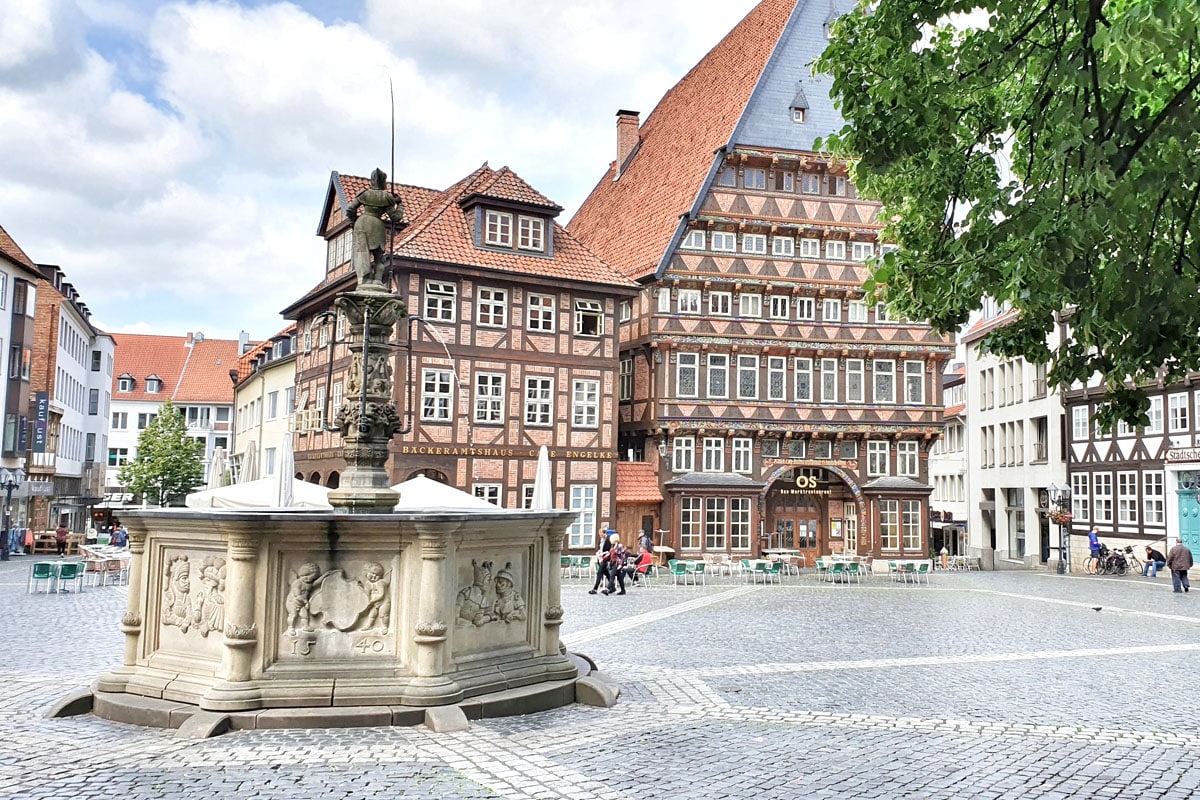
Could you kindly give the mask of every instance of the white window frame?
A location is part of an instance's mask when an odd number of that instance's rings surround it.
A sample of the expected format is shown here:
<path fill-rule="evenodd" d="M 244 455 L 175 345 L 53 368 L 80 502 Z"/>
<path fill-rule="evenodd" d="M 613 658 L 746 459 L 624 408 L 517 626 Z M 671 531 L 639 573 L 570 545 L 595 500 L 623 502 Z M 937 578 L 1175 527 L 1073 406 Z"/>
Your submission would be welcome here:
<path fill-rule="evenodd" d="M 538 376 L 526 376 L 524 383 L 524 407 L 523 412 L 525 425 L 533 427 L 548 427 L 553 423 L 554 385 L 552 376 Z"/>
<path fill-rule="evenodd" d="M 903 549 L 908 552 L 920 552 L 921 548 L 922 518 L 926 515 L 922 514 L 922 504 L 920 500 L 901 500 L 901 532 Z"/>
<path fill-rule="evenodd" d="M 555 332 L 556 308 L 556 296 L 537 293 L 529 293 L 526 300 L 526 329 L 531 332 L 540 333 L 551 333 Z"/>
<path fill-rule="evenodd" d="M 794 192 L 794 173 L 785 171 L 778 173 L 778 178 L 783 187 L 777 191 Z"/>
<path fill-rule="evenodd" d="M 880 543 L 881 549 L 885 551 L 899 551 L 900 547 L 899 514 L 899 501 L 892 499 L 879 500 L 879 521 Z"/>
<path fill-rule="evenodd" d="M 699 353 L 678 353 L 676 357 L 675 395 L 680 398 L 695 398 L 699 396 Z M 690 372 L 691 390 L 686 392 L 686 378 Z"/>
<path fill-rule="evenodd" d="M 546 238 L 545 234 L 546 222 L 543 218 L 522 215 L 518 215 L 518 249 L 539 252 L 546 252 Z"/>
<path fill-rule="evenodd" d="M 814 397 L 813 370 L 813 359 L 806 357 L 796 357 L 794 367 L 794 394 L 796 402 L 812 402 Z"/>
<path fill-rule="evenodd" d="M 737 399 L 750 400 L 757 400 L 759 395 L 759 357 L 754 355 L 738 355 L 736 359 L 736 371 L 735 378 Z M 743 376 L 751 376 L 753 381 L 752 392 L 743 391 Z"/>
<path fill-rule="evenodd" d="M 680 547 L 682 551 L 699 551 L 702 542 L 703 500 L 699 497 L 683 497 L 680 501 Z"/>
<path fill-rule="evenodd" d="M 498 483 L 474 483 L 472 486 L 472 492 L 473 496 L 500 507 L 501 503 L 502 485 Z"/>
<path fill-rule="evenodd" d="M 773 401 L 785 401 L 787 396 L 787 364 L 786 357 L 780 356 L 767 356 L 767 374 L 766 389 L 767 399 Z"/>
<path fill-rule="evenodd" d="M 894 404 L 896 400 L 895 362 L 891 360 L 879 359 L 873 361 L 873 403 Z M 885 377 L 891 377 L 891 391 L 881 391 L 881 380 Z"/>
<path fill-rule="evenodd" d="M 868 312 L 867 303 L 862 300 L 850 300 L 848 304 L 847 321 L 854 323 L 866 323 L 868 320 Z"/>
<path fill-rule="evenodd" d="M 800 241 L 800 258 L 819 258 L 821 250 L 820 245 L 820 240 L 813 238 L 802 238 Z"/>
<path fill-rule="evenodd" d="M 874 244 L 869 242 L 851 242 L 851 260 L 858 262 L 864 262 L 875 255 Z"/>
<path fill-rule="evenodd" d="M 736 252 L 736 234 L 729 232 L 714 231 L 711 235 L 711 242 L 710 249 L 715 252 Z"/>
<path fill-rule="evenodd" d="M 715 354 L 711 353 L 707 356 L 706 395 L 709 399 L 727 399 L 729 395 L 729 354 Z M 718 385 L 716 379 L 720 376 L 722 385 Z"/>
<path fill-rule="evenodd" d="M 1089 409 L 1087 405 L 1078 405 L 1072 407 L 1072 441 L 1087 441 L 1089 437 Z"/>
<path fill-rule="evenodd" d="M 789 320 L 791 315 L 791 297 L 787 295 L 771 294 L 768 301 L 769 318 L 779 320 Z"/>
<path fill-rule="evenodd" d="M 1163 399 L 1161 395 L 1157 395 L 1149 398 L 1150 404 L 1148 411 L 1149 421 L 1149 425 L 1146 429 L 1146 433 L 1155 435 L 1163 433 Z"/>
<path fill-rule="evenodd" d="M 765 255 L 767 251 L 767 237 L 763 234 L 757 234 L 745 233 L 742 237 L 742 252 L 749 254 L 758 254 Z"/>
<path fill-rule="evenodd" d="M 604 335 L 604 312 L 602 304 L 598 301 L 587 299 L 575 299 L 575 319 L 574 332 L 576 336 L 597 337 Z"/>
<path fill-rule="evenodd" d="M 747 189 L 766 190 L 766 170 L 762 168 L 746 167 L 743 173 L 743 187 Z"/>
<path fill-rule="evenodd" d="M 865 403 L 865 371 L 863 359 L 847 359 L 845 363 L 846 377 L 846 403 Z"/>
<path fill-rule="evenodd" d="M 485 215 L 485 244 L 492 246 L 507 247 L 511 248 L 513 244 L 513 214 L 492 210 L 486 210 Z"/>
<path fill-rule="evenodd" d="M 706 236 L 704 231 L 700 230 L 689 230 L 680 245 L 680 249 L 697 250 L 704 250 L 706 246 Z"/>
<path fill-rule="evenodd" d="M 899 441 L 896 448 L 897 452 L 897 475 L 907 477 L 917 478 L 919 474 L 919 443 L 914 441 Z"/>
<path fill-rule="evenodd" d="M 597 488 L 594 484 L 590 485 L 575 484 L 569 487 L 569 496 L 570 510 L 579 513 L 576 522 L 572 524 L 568 530 L 568 547 L 572 549 L 586 548 L 593 546 L 596 540 L 597 496 Z"/>
<path fill-rule="evenodd" d="M 1143 508 L 1144 514 L 1144 525 L 1163 525 L 1165 521 L 1165 493 L 1164 489 L 1165 483 L 1163 471 L 1148 471 L 1142 473 Z"/>
<path fill-rule="evenodd" d="M 825 258 L 828 260 L 846 260 L 846 242 L 843 240 L 826 240 L 825 247 Z"/>
<path fill-rule="evenodd" d="M 796 309 L 797 319 L 801 321 L 815 321 L 815 299 L 811 297 L 799 297 L 796 301 Z"/>
<path fill-rule="evenodd" d="M 732 316 L 732 292 L 709 292 L 708 299 L 708 313 L 713 316 Z"/>
<path fill-rule="evenodd" d="M 880 477 L 889 475 L 889 442 L 882 440 L 868 440 L 867 445 L 867 476 L 872 477 Z"/>
<path fill-rule="evenodd" d="M 923 405 L 925 401 L 925 386 L 924 382 L 925 364 L 921 361 L 905 360 L 904 365 L 904 403 L 911 405 Z"/>
<path fill-rule="evenodd" d="M 672 471 L 677 472 L 687 473 L 694 471 L 695 455 L 695 438 L 690 436 L 674 437 L 672 441 Z"/>
<path fill-rule="evenodd" d="M 476 316 L 476 324 L 481 327 L 496 328 L 506 328 L 508 324 L 508 290 L 492 287 L 479 287 L 477 291 Z"/>
<path fill-rule="evenodd" d="M 801 172 L 801 192 L 809 194 L 820 194 L 821 178 L 819 173 Z"/>
<path fill-rule="evenodd" d="M 504 420 L 505 374 L 480 372 L 475 375 L 474 422 L 481 424 L 502 424 Z"/>
<path fill-rule="evenodd" d="M 1071 496 L 1073 520 L 1075 524 L 1091 520 L 1090 501 L 1090 474 L 1085 472 L 1077 472 L 1070 475 L 1072 492 Z"/>
<path fill-rule="evenodd" d="M 795 241 L 793 237 L 779 236 L 772 237 L 772 255 L 779 257 L 785 257 L 789 258 L 794 257 L 795 251 Z"/>
<path fill-rule="evenodd" d="M 822 322 L 841 322 L 841 300 L 834 298 L 825 298 L 822 302 Z"/>
<path fill-rule="evenodd" d="M 1093 487 L 1092 498 L 1093 520 L 1098 523 L 1111 523 L 1113 518 L 1113 473 L 1100 471 L 1093 473 L 1092 478 Z"/>
<path fill-rule="evenodd" d="M 838 358 L 821 358 L 820 363 L 820 387 L 821 403 L 838 403 Z"/>
<path fill-rule="evenodd" d="M 702 441 L 702 451 L 703 455 L 702 472 L 724 472 L 725 439 L 718 437 L 705 437 Z"/>
<path fill-rule="evenodd" d="M 1188 394 L 1184 393 L 1170 394 L 1167 401 L 1168 411 L 1168 432 L 1173 433 L 1186 433 L 1189 429 L 1189 413 L 1191 402 Z"/>
<path fill-rule="evenodd" d="M 456 321 L 457 293 L 457 286 L 453 282 L 426 280 L 424 284 L 425 288 L 425 319 L 431 322 L 447 322 L 451 323 Z"/>
<path fill-rule="evenodd" d="M 700 290 L 696 289 L 680 289 L 678 292 L 678 314 L 700 314 L 702 306 L 702 294 Z"/>
<path fill-rule="evenodd" d="M 731 441 L 731 468 L 734 473 L 743 474 L 751 474 L 753 469 L 753 439 L 744 437 L 734 437 Z"/>
<path fill-rule="evenodd" d="M 593 379 L 574 379 L 572 383 L 572 425 L 577 428 L 598 428 L 600 397 L 600 381 Z"/>
<path fill-rule="evenodd" d="M 1121 524 L 1137 525 L 1138 521 L 1138 494 L 1140 474 L 1136 471 L 1122 471 L 1117 473 L 1117 521 Z"/>
<path fill-rule="evenodd" d="M 633 358 L 624 358 L 619 360 L 619 400 L 625 401 L 632 400 L 633 386 Z"/>
<path fill-rule="evenodd" d="M 744 497 L 730 497 L 730 548 L 735 551 L 748 551 L 750 547 L 751 529 L 751 507 L 750 498 Z"/>
<path fill-rule="evenodd" d="M 704 539 L 705 549 L 711 551 L 722 551 L 726 549 L 728 517 L 727 512 L 727 497 L 704 497 Z"/>
<path fill-rule="evenodd" d="M 738 295 L 738 316 L 745 318 L 762 318 L 762 294 L 748 294 L 744 293 Z"/>
<path fill-rule="evenodd" d="M 422 368 L 421 420 L 429 422 L 447 422 L 452 419 L 454 378 L 452 369 L 439 367 Z M 324 409 L 323 404 L 319 407 L 323 415 Z"/>

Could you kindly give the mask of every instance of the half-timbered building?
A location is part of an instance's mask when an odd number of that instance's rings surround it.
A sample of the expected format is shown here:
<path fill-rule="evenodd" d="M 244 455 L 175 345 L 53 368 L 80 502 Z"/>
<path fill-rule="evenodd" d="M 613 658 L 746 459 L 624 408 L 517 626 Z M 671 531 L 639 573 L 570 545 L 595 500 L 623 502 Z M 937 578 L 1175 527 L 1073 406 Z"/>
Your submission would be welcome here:
<path fill-rule="evenodd" d="M 406 429 L 392 441 L 390 471 L 395 483 L 422 473 L 510 509 L 530 506 L 539 447 L 549 447 L 554 477 L 555 507 L 578 510 L 580 517 L 568 534 L 568 549 L 594 550 L 596 534 L 614 512 L 616 473 L 617 314 L 635 294 L 637 287 L 554 222 L 561 209 L 506 167 L 496 171 L 485 165 L 444 191 L 392 184 L 403 208 L 403 226 L 392 243 L 392 287 L 406 297 L 409 317 L 400 327 L 393 365 L 397 404 Z M 333 173 L 319 229 L 329 248 L 322 282 L 283 313 L 298 322 L 296 472 L 315 482 L 336 487 L 344 466 L 339 435 L 329 423 L 341 402 L 349 360 L 344 319 L 333 312 L 333 296 L 356 285 L 350 262 L 348 205 L 369 181 Z"/>
<path fill-rule="evenodd" d="M 879 204 L 859 196 L 844 162 L 817 151 L 816 140 L 844 125 L 830 99 L 830 78 L 812 75 L 808 64 L 824 48 L 830 23 L 852 6 L 851 0 L 764 0 L 667 94 L 643 124 L 635 111 L 617 112 L 617 156 L 568 226 L 572 234 L 642 287 L 621 318 L 620 453 L 654 465 L 663 501 L 654 524 L 670 546 L 685 554 L 715 552 L 744 556 L 768 546 L 800 550 L 810 557 L 836 550 L 902 558 L 928 554 L 928 451 L 942 427 L 940 376 L 954 348 L 926 325 L 896 318 L 862 292 L 869 259 L 881 251 Z M 622 523 L 645 527 L 644 513 Z"/>

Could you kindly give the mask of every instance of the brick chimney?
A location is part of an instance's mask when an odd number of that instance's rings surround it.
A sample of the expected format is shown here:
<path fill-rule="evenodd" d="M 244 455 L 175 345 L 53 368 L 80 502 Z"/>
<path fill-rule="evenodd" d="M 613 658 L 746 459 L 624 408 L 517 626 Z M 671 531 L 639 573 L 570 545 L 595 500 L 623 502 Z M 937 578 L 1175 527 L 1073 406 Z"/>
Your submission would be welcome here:
<path fill-rule="evenodd" d="M 614 180 L 618 180 L 628 160 L 640 142 L 639 121 L 639 111 L 619 110 L 617 114 L 617 154 Z"/>

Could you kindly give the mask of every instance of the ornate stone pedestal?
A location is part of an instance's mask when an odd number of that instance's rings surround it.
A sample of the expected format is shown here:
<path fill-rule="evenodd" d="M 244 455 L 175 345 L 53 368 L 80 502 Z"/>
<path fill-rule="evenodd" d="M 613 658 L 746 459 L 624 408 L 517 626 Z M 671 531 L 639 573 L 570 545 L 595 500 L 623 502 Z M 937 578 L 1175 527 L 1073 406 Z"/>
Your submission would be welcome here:
<path fill-rule="evenodd" d="M 165 510 L 126 513 L 133 551 L 124 664 L 96 682 L 96 714 L 144 724 L 155 701 L 165 724 L 196 711 L 231 713 L 234 727 L 260 727 L 269 709 L 326 709 L 319 724 L 330 724 L 327 714 L 385 708 L 398 715 L 404 709 L 462 703 L 470 698 L 520 690 L 535 706 L 573 701 L 577 664 L 560 651 L 560 558 L 563 533 L 576 516 L 568 511 L 409 511 L 386 514 L 348 514 L 303 512 L 225 512 Z"/>

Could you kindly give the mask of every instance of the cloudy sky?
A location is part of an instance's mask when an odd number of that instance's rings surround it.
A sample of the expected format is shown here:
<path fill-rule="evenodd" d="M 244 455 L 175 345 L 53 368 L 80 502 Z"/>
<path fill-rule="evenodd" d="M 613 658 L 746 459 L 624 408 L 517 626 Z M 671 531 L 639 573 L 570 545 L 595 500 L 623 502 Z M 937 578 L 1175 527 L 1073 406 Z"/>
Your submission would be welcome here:
<path fill-rule="evenodd" d="M 615 110 L 628 107 L 648 114 L 660 97 L 754 5 L 755 0 L 361 0 L 329 0 L 160 3 L 152 0 L 26 0 L 6 4 L 0 22 L 0 222 L 34 261 L 61 265 L 104 330 L 172 334 L 201 330 L 210 337 L 267 337 L 284 326 L 278 311 L 322 278 L 325 245 L 315 234 L 330 170 L 363 175 L 391 161 L 388 80 L 394 81 L 396 101 L 396 180 L 443 189 L 481 164 L 508 165 L 566 209 L 559 221 L 566 222 L 615 154 Z"/>

